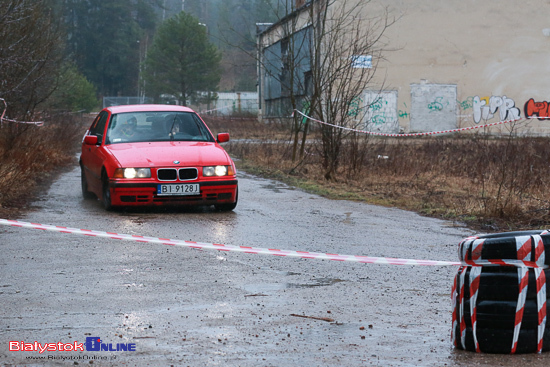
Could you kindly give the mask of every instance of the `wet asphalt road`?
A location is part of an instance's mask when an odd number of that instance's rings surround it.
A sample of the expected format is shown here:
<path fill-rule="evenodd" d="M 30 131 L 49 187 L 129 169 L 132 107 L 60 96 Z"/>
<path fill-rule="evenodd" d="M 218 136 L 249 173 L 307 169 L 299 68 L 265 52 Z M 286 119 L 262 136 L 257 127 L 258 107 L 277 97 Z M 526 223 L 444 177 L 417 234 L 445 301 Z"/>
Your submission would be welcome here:
<path fill-rule="evenodd" d="M 456 268 L 371 265 L 221 252 L 71 235 L 0 226 L 0 361 L 1 365 L 54 366 L 92 365 L 97 366 L 399 366 L 548 366 L 550 355 L 487 355 L 455 350 L 450 343 L 451 318 L 450 289 Z M 422 217 L 410 212 L 344 201 L 333 201 L 305 193 L 275 181 L 260 179 L 240 172 L 240 202 L 235 212 L 221 213 L 208 209 L 105 212 L 97 200 L 85 201 L 80 197 L 79 172 L 77 168 L 60 177 L 35 205 L 36 209 L 20 220 L 113 232 L 204 242 L 344 254 L 455 261 L 458 241 L 473 232 L 444 221 Z M 135 351 L 34 352 L 8 350 L 9 341 L 49 343 L 84 343 L 87 337 L 99 337 L 104 344 L 135 346 Z"/>

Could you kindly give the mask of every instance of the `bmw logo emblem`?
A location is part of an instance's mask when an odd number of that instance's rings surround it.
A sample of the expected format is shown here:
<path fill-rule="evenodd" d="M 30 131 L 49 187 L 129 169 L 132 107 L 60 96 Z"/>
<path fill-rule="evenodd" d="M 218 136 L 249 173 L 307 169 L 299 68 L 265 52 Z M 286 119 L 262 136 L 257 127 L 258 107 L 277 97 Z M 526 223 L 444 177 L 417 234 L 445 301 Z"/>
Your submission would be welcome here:
<path fill-rule="evenodd" d="M 180 161 L 176 160 L 174 160 L 173 163 L 176 164 L 180 164 Z"/>

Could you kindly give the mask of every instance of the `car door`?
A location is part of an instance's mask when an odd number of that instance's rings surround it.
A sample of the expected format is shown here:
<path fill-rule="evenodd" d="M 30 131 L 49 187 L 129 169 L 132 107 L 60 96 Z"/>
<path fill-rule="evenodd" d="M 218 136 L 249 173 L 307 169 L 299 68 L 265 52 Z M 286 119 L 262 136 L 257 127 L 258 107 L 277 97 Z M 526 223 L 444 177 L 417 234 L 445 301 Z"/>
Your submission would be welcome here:
<path fill-rule="evenodd" d="M 106 111 L 102 111 L 98 116 L 92 125 L 87 135 L 96 135 L 98 143 L 95 145 L 85 145 L 83 144 L 81 156 L 81 160 L 88 183 L 90 191 L 91 191 L 97 194 L 101 191 L 101 171 L 105 157 L 104 149 L 103 148 L 107 122 L 110 114 Z"/>

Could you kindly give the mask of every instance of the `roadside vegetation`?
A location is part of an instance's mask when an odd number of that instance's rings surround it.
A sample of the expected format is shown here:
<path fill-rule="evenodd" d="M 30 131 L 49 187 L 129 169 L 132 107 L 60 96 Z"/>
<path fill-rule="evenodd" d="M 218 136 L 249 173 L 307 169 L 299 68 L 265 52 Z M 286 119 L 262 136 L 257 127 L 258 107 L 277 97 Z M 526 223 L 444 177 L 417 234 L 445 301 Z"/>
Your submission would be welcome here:
<path fill-rule="evenodd" d="M 90 121 L 85 118 L 86 124 L 82 123 L 80 117 L 68 114 L 56 114 L 58 115 L 45 117 L 43 126 L 4 123 L 0 131 L 0 213 L 2 218 L 9 217 L 15 217 L 19 214 L 21 209 L 25 209 L 29 201 L 44 192 L 51 182 L 54 176 L 66 167 L 72 167 L 77 161 L 75 155 L 85 127 Z"/>
<path fill-rule="evenodd" d="M 49 0 L 6 0 L 0 12 L 0 208 L 0 215 L 10 217 L 16 216 L 18 210 L 24 208 L 29 199 L 42 192 L 54 173 L 75 162 L 76 148 L 82 134 L 82 112 L 97 109 L 99 104 L 94 87 L 76 68 L 73 62 L 64 52 L 65 37 L 54 8 Z"/>
<path fill-rule="evenodd" d="M 351 135 L 342 145 L 339 166 L 335 179 L 328 181 L 324 175 L 321 136 L 317 128 L 310 131 L 302 159 L 292 162 L 293 146 L 288 127 L 282 123 L 261 123 L 251 119 L 227 119 L 204 117 L 215 132 L 229 131 L 232 140 L 225 147 L 232 156 L 238 159 L 237 166 L 249 172 L 285 181 L 308 191 L 331 198 L 355 200 L 412 210 L 425 215 L 457 221 L 484 232 L 547 228 L 550 220 L 549 181 L 546 177 L 550 160 L 549 138 L 516 137 L 513 131 L 507 136 L 497 138 L 482 134 L 458 134 L 436 137 L 414 138 L 377 138 L 363 134 Z"/>

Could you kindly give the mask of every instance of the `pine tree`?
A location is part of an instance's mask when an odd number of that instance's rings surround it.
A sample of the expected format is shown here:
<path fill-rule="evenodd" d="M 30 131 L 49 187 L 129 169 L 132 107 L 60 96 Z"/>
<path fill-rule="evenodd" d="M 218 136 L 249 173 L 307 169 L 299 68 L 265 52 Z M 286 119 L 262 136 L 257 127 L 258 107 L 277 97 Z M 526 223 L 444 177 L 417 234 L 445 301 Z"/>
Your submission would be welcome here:
<path fill-rule="evenodd" d="M 147 54 L 145 65 L 144 76 L 146 92 L 148 96 L 153 96 L 158 100 L 161 94 L 169 94 L 179 97 L 185 105 L 201 91 L 216 91 L 220 78 L 220 65 L 221 56 L 217 48 L 208 40 L 207 29 L 198 19 L 184 11 L 174 17 L 167 20 L 159 26 L 151 48 Z"/>
<path fill-rule="evenodd" d="M 131 1 L 121 0 L 104 1 L 100 0 L 71 0 L 66 3 L 64 9 L 68 34 L 68 50 L 74 59 L 79 69 L 97 88 L 101 95 L 136 95 L 137 91 L 140 59 L 140 42 L 148 32 L 152 34 L 156 21 L 151 4 L 144 0 Z"/>

